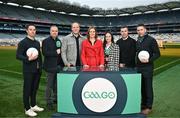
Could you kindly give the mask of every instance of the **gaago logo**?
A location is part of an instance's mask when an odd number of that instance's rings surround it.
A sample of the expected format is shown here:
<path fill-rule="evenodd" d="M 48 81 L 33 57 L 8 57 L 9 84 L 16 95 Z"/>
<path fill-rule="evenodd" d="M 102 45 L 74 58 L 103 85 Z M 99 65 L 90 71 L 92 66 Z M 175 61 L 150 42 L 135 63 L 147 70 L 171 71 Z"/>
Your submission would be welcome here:
<path fill-rule="evenodd" d="M 83 95 L 84 95 L 84 98 L 89 99 L 87 98 L 101 99 L 109 99 L 107 98 L 111 99 L 115 98 L 115 93 L 113 92 L 105 92 L 105 91 L 101 93 L 96 92 L 98 91 L 94 92 L 85 91 Z"/>
<path fill-rule="evenodd" d="M 113 83 L 108 80 L 104 78 L 94 78 L 87 82 L 83 88 L 81 95 L 82 99 L 82 100 L 84 104 L 89 110 L 100 113 L 105 112 L 111 109 L 115 104 L 117 100 L 117 91 Z"/>

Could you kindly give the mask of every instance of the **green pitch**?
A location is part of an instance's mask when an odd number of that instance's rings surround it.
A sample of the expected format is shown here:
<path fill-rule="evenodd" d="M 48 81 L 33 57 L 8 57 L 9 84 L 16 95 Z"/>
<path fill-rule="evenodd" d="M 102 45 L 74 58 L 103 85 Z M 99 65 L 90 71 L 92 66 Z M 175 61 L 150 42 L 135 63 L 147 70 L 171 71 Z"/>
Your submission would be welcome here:
<path fill-rule="evenodd" d="M 165 49 L 161 49 L 161 54 L 162 56 L 155 62 L 154 83 L 155 100 L 154 104 L 154 108 L 152 114 L 150 114 L 150 117 L 179 117 L 180 115 L 180 105 L 178 101 L 180 100 L 180 89 L 179 85 L 180 81 L 179 76 L 180 78 L 180 48 L 167 48 Z M 15 59 L 16 55 L 15 56 L 16 48 L 14 47 L 0 47 L 0 108 L 0 117 L 25 117 L 24 112 L 22 101 L 22 89 L 23 81 L 21 71 L 21 62 Z M 45 83 L 46 85 L 45 73 L 43 72 L 37 97 L 38 105 L 43 107 L 46 108 L 45 96 L 44 91 L 45 93 Z M 49 111 L 45 109 L 45 111 L 37 114 L 40 117 L 50 117 L 52 113 L 53 114 L 57 111 Z"/>

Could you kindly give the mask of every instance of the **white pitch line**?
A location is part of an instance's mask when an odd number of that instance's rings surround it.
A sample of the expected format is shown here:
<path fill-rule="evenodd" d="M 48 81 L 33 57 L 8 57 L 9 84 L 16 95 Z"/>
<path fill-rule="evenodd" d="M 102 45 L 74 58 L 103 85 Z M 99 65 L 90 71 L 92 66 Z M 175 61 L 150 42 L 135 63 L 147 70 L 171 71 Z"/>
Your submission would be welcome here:
<path fill-rule="evenodd" d="M 12 73 L 20 75 L 22 75 L 22 73 L 20 72 L 7 70 L 5 69 L 0 69 L 0 71 L 9 72 L 7 73 Z M 40 78 L 44 78 L 46 77 L 42 77 Z"/>
<path fill-rule="evenodd" d="M 16 71 L 12 71 L 4 69 L 0 69 L 0 71 L 2 71 L 12 73 L 20 75 L 22 75 L 22 73 Z"/>
<path fill-rule="evenodd" d="M 155 68 L 154 71 L 156 71 L 171 64 L 176 62 L 180 60 L 180 59 L 179 59 L 172 61 L 159 67 Z M 22 75 L 22 73 L 16 71 L 12 71 L 4 69 L 0 69 L 0 71 L 2 71 L 16 74 Z M 44 78 L 46 77 L 42 77 L 40 78 Z"/>
<path fill-rule="evenodd" d="M 154 71 L 156 71 L 162 68 L 174 63 L 180 60 L 180 59 L 179 59 L 172 61 L 159 67 L 155 68 Z"/>

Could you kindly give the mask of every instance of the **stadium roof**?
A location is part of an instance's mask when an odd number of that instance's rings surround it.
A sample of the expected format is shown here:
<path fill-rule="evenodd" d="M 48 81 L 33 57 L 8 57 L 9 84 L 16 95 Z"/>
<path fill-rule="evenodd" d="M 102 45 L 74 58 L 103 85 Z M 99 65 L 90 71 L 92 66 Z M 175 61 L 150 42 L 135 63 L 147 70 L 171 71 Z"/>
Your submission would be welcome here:
<path fill-rule="evenodd" d="M 180 8 L 180 1 L 174 1 L 168 2 L 161 4 L 153 4 L 145 6 L 138 6 L 130 8 L 124 8 L 120 9 L 116 8 L 108 10 L 107 10 L 100 8 L 90 8 L 87 6 L 82 6 L 78 4 L 72 4 L 61 1 L 55 0 L 0 0 L 1 1 L 5 4 L 14 3 L 20 6 L 30 6 L 33 8 L 41 10 L 45 10 L 67 14 L 73 15 L 96 16 L 116 16 L 129 15 L 142 14 L 146 13 L 159 12 L 173 10 L 179 10 Z"/>

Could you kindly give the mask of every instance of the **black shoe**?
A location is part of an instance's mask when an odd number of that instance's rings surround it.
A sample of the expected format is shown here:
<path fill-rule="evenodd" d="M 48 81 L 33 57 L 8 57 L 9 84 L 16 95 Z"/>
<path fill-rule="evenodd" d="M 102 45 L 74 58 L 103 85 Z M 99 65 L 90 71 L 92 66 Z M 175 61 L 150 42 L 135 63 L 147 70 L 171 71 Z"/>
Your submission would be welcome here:
<path fill-rule="evenodd" d="M 54 108 L 53 104 L 47 104 L 47 109 L 50 110 L 54 110 Z"/>

